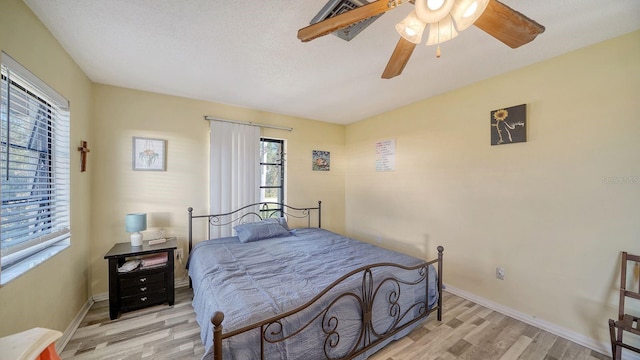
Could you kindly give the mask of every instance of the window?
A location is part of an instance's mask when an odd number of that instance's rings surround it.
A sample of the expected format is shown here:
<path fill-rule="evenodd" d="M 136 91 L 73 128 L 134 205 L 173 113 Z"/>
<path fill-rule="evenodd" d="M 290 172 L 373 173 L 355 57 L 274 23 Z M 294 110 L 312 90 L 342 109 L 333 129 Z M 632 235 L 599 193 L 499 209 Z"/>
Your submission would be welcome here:
<path fill-rule="evenodd" d="M 69 122 L 68 101 L 7 55 L 2 52 L 0 103 L 0 197 L 1 203 L 0 218 L 0 284 L 4 284 L 49 258 L 68 246 L 70 241 L 70 217 L 69 204 L 70 200 L 69 161 Z"/>
<path fill-rule="evenodd" d="M 284 140 L 261 138 L 260 151 L 261 185 L 260 183 L 260 201 L 264 201 L 284 203 Z"/>

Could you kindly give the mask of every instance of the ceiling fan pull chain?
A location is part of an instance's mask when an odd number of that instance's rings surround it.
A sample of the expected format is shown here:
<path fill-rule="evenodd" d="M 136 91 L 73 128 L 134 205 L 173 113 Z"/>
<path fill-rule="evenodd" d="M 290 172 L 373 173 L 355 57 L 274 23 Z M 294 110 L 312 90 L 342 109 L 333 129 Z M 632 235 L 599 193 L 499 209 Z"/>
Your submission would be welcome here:
<path fill-rule="evenodd" d="M 441 54 L 440 45 L 440 29 L 439 31 L 440 24 L 438 21 L 437 26 L 437 45 L 436 54 L 436 58 L 440 58 Z"/>

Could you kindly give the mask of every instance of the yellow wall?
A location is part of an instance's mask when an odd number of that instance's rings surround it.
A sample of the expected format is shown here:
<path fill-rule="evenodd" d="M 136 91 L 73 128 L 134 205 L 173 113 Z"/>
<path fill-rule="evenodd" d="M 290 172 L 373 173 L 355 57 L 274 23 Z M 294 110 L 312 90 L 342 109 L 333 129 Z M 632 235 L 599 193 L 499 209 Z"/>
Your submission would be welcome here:
<path fill-rule="evenodd" d="M 445 283 L 494 302 L 552 323 L 601 342 L 607 342 L 607 318 L 616 316 L 620 250 L 640 253 L 640 162 L 638 158 L 640 151 L 640 31 L 499 76 L 347 126 L 346 135 L 346 230 L 349 235 L 375 243 L 380 236 L 383 246 L 433 256 L 437 244 L 445 247 Z M 527 143 L 490 146 L 490 110 L 527 103 Z M 374 142 L 385 139 L 396 139 L 396 172 L 375 173 Z M 497 265 L 506 268 L 506 279 L 502 282 L 494 277 Z"/>
<path fill-rule="evenodd" d="M 2 0 L 0 4 L 0 48 L 6 52 L 71 101 L 71 142 L 72 170 L 72 247 L 19 278 L 0 288 L 0 337 L 37 326 L 64 331 L 92 295 L 103 294 L 108 291 L 107 261 L 102 257 L 114 243 L 128 241 L 128 235 L 124 230 L 124 214 L 136 211 L 147 212 L 150 228 L 144 235 L 150 238 L 158 227 L 179 238 L 181 246 L 186 250 L 187 207 L 192 206 L 196 212 L 205 213 L 208 209 L 208 122 L 203 119 L 204 115 L 234 120 L 249 121 L 295 128 L 292 132 L 264 128 L 263 136 L 285 139 L 287 148 L 287 202 L 295 206 L 308 206 L 323 200 L 323 227 L 344 233 L 344 181 L 346 160 L 344 154 L 344 126 L 279 115 L 253 110 L 96 84 L 92 83 L 24 3 L 18 0 Z M 131 170 L 131 148 L 133 136 L 168 139 L 167 172 L 144 172 Z M 311 150 L 331 151 L 331 172 L 315 172 L 311 170 Z M 75 149 L 81 140 L 89 140 L 88 172 L 79 172 L 79 154 Z M 184 270 L 177 268 L 177 278 L 184 276 Z M 195 236 L 203 238 L 205 228 Z"/>
<path fill-rule="evenodd" d="M 71 247 L 22 276 L 0 288 L 0 337 L 38 326 L 64 331 L 90 296 L 88 290 L 89 269 L 88 264 L 91 241 L 89 229 L 90 215 L 90 179 L 93 161 L 89 160 L 89 171 L 84 173 L 79 172 L 79 153 L 74 149 L 85 139 L 93 149 L 90 124 L 91 106 L 91 83 L 75 63 L 24 3 L 19 0 L 1 0 L 0 5 L 0 48 L 69 100 L 71 104 L 71 224 L 72 232 Z"/>
<path fill-rule="evenodd" d="M 80 164 L 75 146 L 87 139 L 91 150 L 86 174 L 72 168 L 72 247 L 0 289 L 0 337 L 39 325 L 63 331 L 90 296 L 107 292 L 107 267 L 103 255 L 114 243 L 129 240 L 124 230 L 124 213 L 142 211 L 149 213 L 148 237 L 159 227 L 180 239 L 181 247 L 186 248 L 186 207 L 193 206 L 198 213 L 208 210 L 208 125 L 202 115 L 294 127 L 294 132 L 264 129 L 265 136 L 287 139 L 287 201 L 302 206 L 323 200 L 325 228 L 407 252 L 431 258 L 437 245 L 445 245 L 445 283 L 602 342 L 606 341 L 606 320 L 615 314 L 619 250 L 640 253 L 638 218 L 640 211 L 640 162 L 640 125 L 638 121 L 640 84 L 640 31 L 386 113 L 346 127 L 213 103 L 92 84 L 21 0 L 0 0 L 0 47 L 71 101 L 72 164 Z M 489 143 L 489 111 L 523 103 L 528 104 L 528 142 L 490 147 Z M 138 172 L 131 170 L 131 143 L 134 136 L 168 139 L 167 172 Z M 395 172 L 375 173 L 374 142 L 394 138 L 398 148 Z M 331 151 L 331 172 L 311 172 L 311 150 Z M 506 280 L 495 280 L 495 266 L 506 268 Z"/>
<path fill-rule="evenodd" d="M 168 235 L 178 236 L 181 248 L 187 249 L 187 207 L 194 207 L 194 214 L 207 214 L 209 203 L 209 122 L 203 119 L 204 115 L 227 119 L 253 122 L 294 128 L 292 132 L 263 128 L 263 136 L 286 139 L 286 202 L 295 206 L 314 205 L 319 200 L 323 200 L 323 227 L 339 232 L 344 232 L 344 181 L 346 160 L 344 154 L 344 126 L 284 116 L 248 109 L 103 85 L 94 85 L 93 97 L 96 138 L 91 154 L 95 172 L 92 197 L 92 222 L 93 242 L 91 259 L 93 275 L 91 287 L 93 295 L 108 292 L 107 262 L 102 258 L 114 243 L 128 241 L 129 236 L 124 229 L 124 214 L 131 212 L 147 212 L 149 230 L 143 233 L 146 238 L 151 238 L 159 228 L 164 228 Z M 168 139 L 167 172 L 132 171 L 132 136 Z M 312 150 L 331 151 L 331 170 L 327 172 L 311 171 Z M 205 229 L 197 226 L 195 239 L 203 239 Z M 176 270 L 176 279 L 184 277 L 183 266 Z"/>

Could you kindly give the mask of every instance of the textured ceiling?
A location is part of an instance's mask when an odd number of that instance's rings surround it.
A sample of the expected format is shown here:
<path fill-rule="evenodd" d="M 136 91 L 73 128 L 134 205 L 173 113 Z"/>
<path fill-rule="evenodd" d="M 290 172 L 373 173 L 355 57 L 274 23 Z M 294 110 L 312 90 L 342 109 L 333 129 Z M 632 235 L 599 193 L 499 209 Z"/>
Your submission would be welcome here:
<path fill-rule="evenodd" d="M 442 57 L 436 60 L 434 48 L 419 44 L 401 76 L 385 81 L 380 76 L 398 40 L 394 26 L 414 8 L 409 2 L 386 13 L 348 43 L 332 34 L 304 44 L 297 39 L 297 30 L 307 25 L 327 1 L 315 0 L 224 1 L 204 0 L 24 0 L 93 82 L 233 105 L 328 122 L 347 124 L 598 42 L 640 29 L 640 1 L 636 0 L 506 0 L 502 2 L 545 26 L 547 30 L 531 43 L 517 49 L 511 49 L 475 27 L 463 31 L 458 38 L 441 45 Z"/>

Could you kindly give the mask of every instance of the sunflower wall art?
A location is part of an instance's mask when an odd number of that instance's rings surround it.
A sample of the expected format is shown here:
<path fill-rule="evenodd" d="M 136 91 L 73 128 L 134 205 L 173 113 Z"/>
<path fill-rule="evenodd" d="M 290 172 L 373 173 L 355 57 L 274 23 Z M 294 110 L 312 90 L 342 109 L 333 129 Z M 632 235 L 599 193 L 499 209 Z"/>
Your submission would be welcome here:
<path fill-rule="evenodd" d="M 502 108 L 497 110 L 491 111 L 491 145 L 496 145 L 521 142 L 526 142 L 526 104 L 523 104 L 507 108 Z"/>

